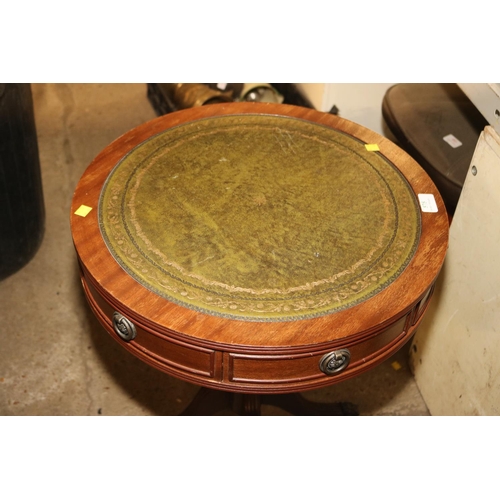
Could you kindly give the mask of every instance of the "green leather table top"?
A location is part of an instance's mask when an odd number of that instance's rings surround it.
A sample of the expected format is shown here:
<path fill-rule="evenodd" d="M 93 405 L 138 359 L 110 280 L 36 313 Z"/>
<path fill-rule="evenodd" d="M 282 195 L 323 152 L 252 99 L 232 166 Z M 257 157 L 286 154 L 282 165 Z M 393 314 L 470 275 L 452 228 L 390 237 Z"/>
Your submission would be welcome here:
<path fill-rule="evenodd" d="M 399 171 L 379 153 L 366 151 L 364 143 L 346 134 L 312 122 L 280 116 L 244 114 L 206 118 L 169 129 L 147 140 L 130 152 L 111 172 L 102 190 L 99 205 L 99 222 L 102 235 L 111 254 L 126 272 L 145 287 L 170 301 L 209 314 L 252 321 L 286 321 L 319 316 L 347 308 L 366 300 L 389 285 L 401 274 L 416 251 L 420 235 L 420 212 L 414 192 Z"/>

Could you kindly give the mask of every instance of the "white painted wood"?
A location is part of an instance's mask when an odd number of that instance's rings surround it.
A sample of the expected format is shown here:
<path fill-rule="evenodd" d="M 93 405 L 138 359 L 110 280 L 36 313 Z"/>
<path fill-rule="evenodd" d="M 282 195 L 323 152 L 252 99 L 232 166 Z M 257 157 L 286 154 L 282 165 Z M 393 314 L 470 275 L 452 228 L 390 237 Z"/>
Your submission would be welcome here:
<path fill-rule="evenodd" d="M 432 415 L 500 415 L 500 136 L 488 125 L 481 135 L 471 163 L 476 168 L 476 176 L 470 168 L 451 226 L 449 248 L 443 270 L 438 279 L 434 296 L 427 314 L 415 336 L 411 351 L 411 359 L 416 382 Z"/>
<path fill-rule="evenodd" d="M 497 133 L 500 134 L 500 84 L 496 83 L 460 83 L 459 86 L 492 127 L 494 127 Z"/>
<path fill-rule="evenodd" d="M 382 109 L 382 104 L 383 98 L 386 92 L 393 84 L 383 83 L 302 83 L 297 85 L 308 98 L 317 110 L 329 112 L 334 104 L 339 108 L 339 116 L 345 118 L 368 128 L 384 136 L 383 126 Z"/>

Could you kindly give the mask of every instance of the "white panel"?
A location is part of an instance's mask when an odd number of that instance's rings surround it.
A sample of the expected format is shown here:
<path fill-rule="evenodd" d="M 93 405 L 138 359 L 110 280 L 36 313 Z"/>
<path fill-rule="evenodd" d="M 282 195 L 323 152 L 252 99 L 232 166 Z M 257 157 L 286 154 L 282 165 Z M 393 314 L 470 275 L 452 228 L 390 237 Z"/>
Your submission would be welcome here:
<path fill-rule="evenodd" d="M 432 415 L 500 415 L 500 138 L 492 127 L 486 127 L 479 140 L 450 229 L 449 249 L 443 270 L 438 279 L 434 296 L 429 310 L 414 339 L 411 357 L 416 382 Z"/>
<path fill-rule="evenodd" d="M 306 84 L 298 84 L 299 88 L 304 92 L 311 101 L 315 108 L 321 111 L 329 112 L 334 104 L 339 110 L 339 116 L 357 123 L 383 135 L 382 101 L 386 91 L 394 84 L 378 83 L 329 83 L 325 84 L 311 83 Z"/>
<path fill-rule="evenodd" d="M 495 128 L 496 132 L 500 134 L 500 84 L 496 83 L 462 83 L 458 85 L 485 118 L 491 126 Z"/>

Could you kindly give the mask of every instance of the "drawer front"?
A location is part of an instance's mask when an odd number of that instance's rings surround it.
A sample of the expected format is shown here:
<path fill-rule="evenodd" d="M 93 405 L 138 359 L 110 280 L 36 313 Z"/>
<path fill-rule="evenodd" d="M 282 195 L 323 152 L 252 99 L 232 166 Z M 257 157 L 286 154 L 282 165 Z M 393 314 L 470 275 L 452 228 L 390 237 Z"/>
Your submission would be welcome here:
<path fill-rule="evenodd" d="M 98 292 L 94 286 L 83 278 L 84 289 L 92 309 L 106 330 L 125 348 L 133 354 L 154 367 L 184 380 L 209 387 L 235 392 L 264 393 L 301 391 L 326 386 L 352 377 L 367 370 L 389 356 L 408 339 L 416 325 L 412 325 L 419 304 L 407 314 L 388 327 L 366 339 L 348 342 L 344 345 L 329 349 L 287 354 L 273 354 L 271 348 L 265 353 L 239 352 L 232 352 L 230 348 L 212 349 L 166 336 L 140 324 L 135 325 L 136 333 L 134 338 L 128 341 L 122 339 L 113 326 L 113 315 L 117 309 L 109 304 Z M 320 364 L 324 356 L 341 349 L 347 349 L 350 356 L 347 366 L 339 372 L 328 375 L 322 371 Z"/>
<path fill-rule="evenodd" d="M 348 365 L 344 370 L 332 375 L 325 375 L 320 368 L 320 362 L 324 355 L 332 351 L 325 351 L 288 356 L 280 356 L 231 354 L 227 356 L 227 369 L 225 373 L 225 378 L 229 383 L 248 384 L 304 384 L 325 381 L 333 382 L 337 379 L 344 379 L 356 372 L 361 371 L 382 353 L 389 349 L 392 344 L 397 344 L 407 333 L 407 328 L 411 312 L 389 327 L 373 337 L 357 344 L 347 344 L 342 347 L 348 349 L 351 357 Z"/>
<path fill-rule="evenodd" d="M 156 368 L 178 377 L 195 382 L 201 379 L 220 380 L 221 354 L 215 350 L 189 344 L 173 339 L 167 339 L 161 335 L 135 323 L 136 336 L 132 340 L 128 341 L 123 340 L 113 327 L 113 315 L 117 309 L 112 307 L 97 291 L 91 283 L 82 280 L 89 303 L 100 322 L 116 341 L 133 354 Z"/>

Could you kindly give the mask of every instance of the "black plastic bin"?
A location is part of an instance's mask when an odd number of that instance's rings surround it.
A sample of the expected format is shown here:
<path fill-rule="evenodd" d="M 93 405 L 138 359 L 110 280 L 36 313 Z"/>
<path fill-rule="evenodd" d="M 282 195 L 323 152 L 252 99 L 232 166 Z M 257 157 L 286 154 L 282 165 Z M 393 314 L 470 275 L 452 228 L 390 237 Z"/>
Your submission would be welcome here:
<path fill-rule="evenodd" d="M 27 264 L 36 253 L 43 238 L 45 219 L 45 212 L 32 96 L 30 84 L 0 84 L 0 280 L 14 273 Z"/>

